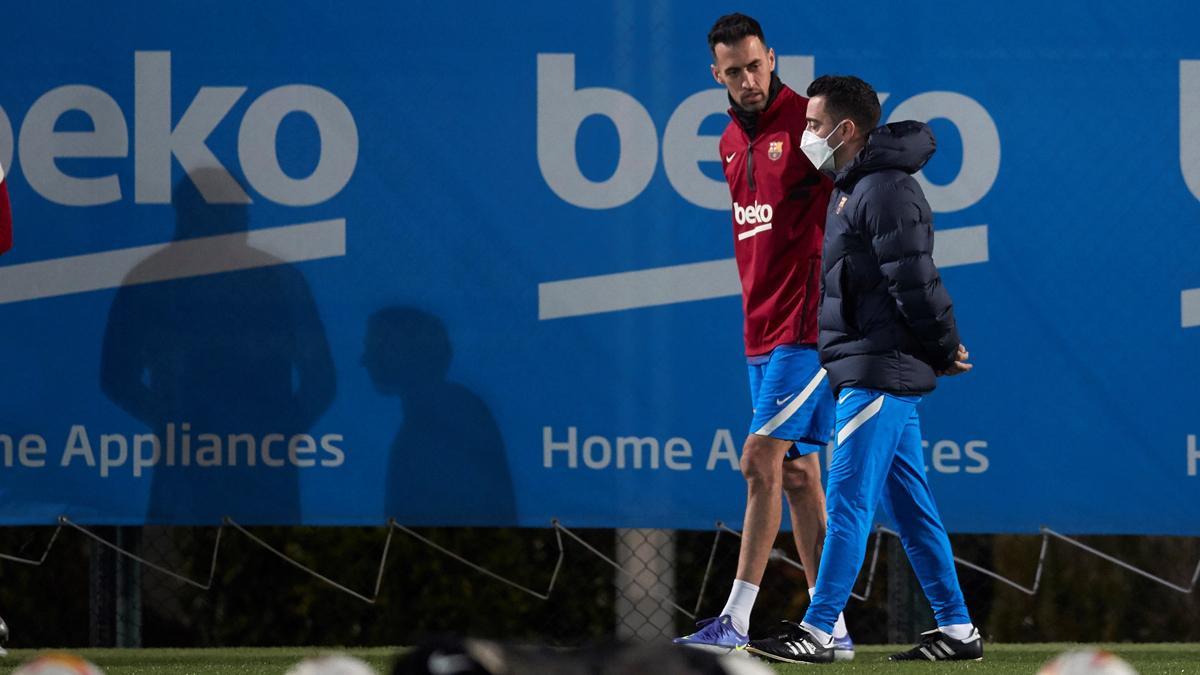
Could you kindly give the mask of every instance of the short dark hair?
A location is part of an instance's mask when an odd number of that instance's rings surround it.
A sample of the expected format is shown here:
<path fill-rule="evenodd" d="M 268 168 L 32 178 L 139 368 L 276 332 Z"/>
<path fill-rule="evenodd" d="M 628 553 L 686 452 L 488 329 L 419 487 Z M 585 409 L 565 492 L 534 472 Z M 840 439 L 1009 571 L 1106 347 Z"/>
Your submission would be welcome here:
<path fill-rule="evenodd" d="M 846 118 L 853 120 L 865 133 L 875 128 L 879 123 L 881 112 L 877 93 L 870 85 L 858 77 L 848 76 L 823 75 L 812 82 L 807 89 L 807 97 L 812 98 L 818 96 L 824 97 L 826 110 L 835 118 L 835 124 Z"/>
<path fill-rule="evenodd" d="M 752 17 L 739 13 L 732 13 L 721 17 L 715 22 L 708 34 L 708 43 L 711 52 L 715 55 L 715 46 L 719 43 L 731 46 L 750 36 L 755 36 L 766 45 L 764 35 L 760 24 Z"/>

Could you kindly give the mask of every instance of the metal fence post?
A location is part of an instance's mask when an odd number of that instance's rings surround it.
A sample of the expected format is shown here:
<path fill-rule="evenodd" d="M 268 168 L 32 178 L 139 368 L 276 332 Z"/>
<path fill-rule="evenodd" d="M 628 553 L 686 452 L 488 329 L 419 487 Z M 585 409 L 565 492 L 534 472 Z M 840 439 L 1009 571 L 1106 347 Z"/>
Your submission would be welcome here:
<path fill-rule="evenodd" d="M 93 540 L 91 544 L 89 571 L 89 645 L 95 647 L 141 647 L 141 571 L 138 563 Z M 140 548 L 140 527 L 96 527 L 94 533 L 124 550 L 135 552 Z"/>
<path fill-rule="evenodd" d="M 917 581 L 899 539 L 893 538 L 887 543 L 888 583 L 888 598 L 887 602 L 888 622 L 887 640 L 892 644 L 906 644 L 915 642 L 919 633 L 932 627 L 933 619 L 931 610 Z"/>
<path fill-rule="evenodd" d="M 617 529 L 616 534 L 616 560 L 623 572 L 615 575 L 616 591 L 615 606 L 617 639 L 641 642 L 658 641 L 673 635 L 675 630 L 675 611 L 669 603 L 675 602 L 675 534 L 673 530 L 659 529 Z"/>

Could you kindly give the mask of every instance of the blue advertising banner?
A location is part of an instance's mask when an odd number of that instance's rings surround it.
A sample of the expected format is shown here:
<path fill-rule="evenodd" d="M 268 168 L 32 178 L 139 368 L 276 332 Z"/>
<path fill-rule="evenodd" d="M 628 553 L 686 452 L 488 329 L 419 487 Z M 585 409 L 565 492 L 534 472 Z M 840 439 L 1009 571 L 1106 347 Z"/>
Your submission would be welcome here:
<path fill-rule="evenodd" d="M 49 524 L 62 514 L 86 524 L 216 524 L 226 514 L 244 523 L 482 525 L 709 528 L 718 519 L 739 523 L 746 493 L 737 460 L 751 418 L 729 211 L 715 140 L 728 120 L 725 94 L 711 78 L 705 33 L 727 6 L 714 2 L 494 3 L 241 3 L 24 3 L 6 10 L 5 79 L 0 91 L 0 159 L 13 202 L 16 247 L 1 259 L 0 524 Z M 885 120 L 928 120 L 940 149 L 919 177 L 935 214 L 938 260 L 977 368 L 943 384 L 921 404 L 929 477 L 951 531 L 1031 532 L 1044 523 L 1062 532 L 1200 535 L 1200 428 L 1192 382 L 1200 367 L 1200 67 L 1200 5 L 1061 3 L 867 3 L 836 15 L 779 1 L 756 6 L 784 81 L 801 92 L 820 73 L 856 73 L 880 91 Z"/>

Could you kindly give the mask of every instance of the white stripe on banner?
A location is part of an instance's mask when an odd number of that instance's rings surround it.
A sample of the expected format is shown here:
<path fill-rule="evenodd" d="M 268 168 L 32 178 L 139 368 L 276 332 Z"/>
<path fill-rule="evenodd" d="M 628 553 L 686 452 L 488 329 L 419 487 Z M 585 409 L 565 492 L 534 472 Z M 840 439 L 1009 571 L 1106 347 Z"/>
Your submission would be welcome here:
<path fill-rule="evenodd" d="M 1181 319 L 1182 327 L 1187 328 L 1200 326 L 1200 289 L 1182 290 L 1181 297 Z"/>
<path fill-rule="evenodd" d="M 818 372 L 810 381 L 799 395 L 759 429 L 753 433 L 760 435 L 769 435 L 791 417 L 811 396 L 820 383 L 826 376 L 825 368 L 820 368 Z"/>
<path fill-rule="evenodd" d="M 206 237 L 0 267 L 0 304 L 113 288 L 130 285 L 272 266 L 345 255 L 345 219 L 337 219 L 251 231 L 244 233 Z M 138 265 L 159 252 L 163 256 L 151 266 Z M 136 278 L 126 278 L 136 267 L 138 271 Z"/>
<path fill-rule="evenodd" d="M 735 260 L 731 258 L 721 260 L 551 282 L 539 284 L 539 319 L 544 320 L 741 295 L 741 288 Z"/>
<path fill-rule="evenodd" d="M 539 320 L 547 320 L 734 296 L 742 294 L 735 259 L 729 259 L 578 278 L 538 284 Z M 941 268 L 987 262 L 989 257 L 987 224 L 936 231 L 934 261 Z"/>
<path fill-rule="evenodd" d="M 881 395 L 858 413 L 838 432 L 837 439 L 837 445 L 840 446 L 855 432 L 867 422 L 880 412 L 884 402 L 885 396 Z"/>
<path fill-rule="evenodd" d="M 988 262 L 989 258 L 988 229 L 987 224 L 936 231 L 935 236 L 934 263 L 941 268 Z"/>

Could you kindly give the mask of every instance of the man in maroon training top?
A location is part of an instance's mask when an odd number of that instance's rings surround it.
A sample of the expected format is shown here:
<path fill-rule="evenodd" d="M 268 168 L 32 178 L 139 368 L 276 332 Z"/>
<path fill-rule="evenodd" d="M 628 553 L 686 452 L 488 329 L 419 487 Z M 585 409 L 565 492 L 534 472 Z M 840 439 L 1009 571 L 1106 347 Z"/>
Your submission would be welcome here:
<path fill-rule="evenodd" d="M 747 483 L 747 500 L 737 574 L 726 605 L 718 617 L 701 622 L 701 630 L 674 642 L 720 652 L 747 648 L 750 615 L 782 518 L 781 491 L 788 501 L 795 542 L 810 589 L 814 588 L 825 534 L 825 506 L 819 458 L 832 433 L 834 401 L 816 350 L 822 238 L 831 182 L 816 170 L 798 147 L 806 125 L 807 100 L 783 84 L 774 73 L 775 53 L 766 44 L 760 24 L 749 16 L 733 14 L 719 18 L 708 35 L 714 79 L 727 88 L 732 119 L 721 138 L 719 152 L 731 194 L 735 252 L 743 290 L 744 335 L 754 416 L 742 452 L 741 469 Z M 853 658 L 853 645 L 839 616 L 837 633 L 840 659 Z"/>

